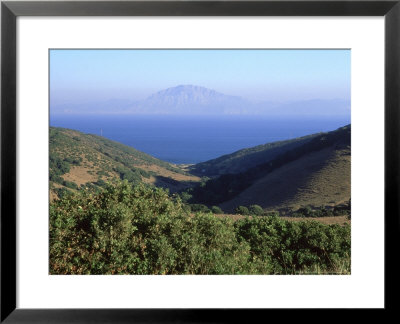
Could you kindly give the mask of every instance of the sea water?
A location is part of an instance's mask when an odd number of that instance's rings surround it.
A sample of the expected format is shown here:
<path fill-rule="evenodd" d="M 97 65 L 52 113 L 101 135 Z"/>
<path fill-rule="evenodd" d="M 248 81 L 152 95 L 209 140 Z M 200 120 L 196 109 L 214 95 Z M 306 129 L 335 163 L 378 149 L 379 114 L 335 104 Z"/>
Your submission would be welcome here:
<path fill-rule="evenodd" d="M 51 115 L 50 120 L 51 126 L 68 128 L 91 134 L 99 135 L 135 148 L 162 160 L 178 164 L 189 164 L 201 162 L 216 158 L 222 155 L 232 153 L 241 149 L 276 141 L 284 140 L 320 132 L 331 131 L 350 123 L 350 117 L 282 117 L 226 116 L 212 117 L 159 115 L 155 116 L 131 115 Z"/>

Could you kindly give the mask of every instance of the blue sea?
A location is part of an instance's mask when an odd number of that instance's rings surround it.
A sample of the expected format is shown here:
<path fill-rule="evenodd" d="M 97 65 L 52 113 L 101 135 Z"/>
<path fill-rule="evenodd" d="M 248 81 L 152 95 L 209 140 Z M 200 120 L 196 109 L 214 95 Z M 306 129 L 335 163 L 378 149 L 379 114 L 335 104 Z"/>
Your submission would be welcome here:
<path fill-rule="evenodd" d="M 313 118 L 287 118 L 281 117 L 277 118 L 233 116 L 215 117 L 204 117 L 192 116 L 188 117 L 162 116 L 131 116 L 95 115 L 86 116 L 78 115 L 52 115 L 50 119 L 51 126 L 68 128 L 91 134 L 102 135 L 107 138 L 135 148 L 162 160 L 178 164 L 203 162 L 245 148 L 276 141 L 289 139 L 320 132 L 331 131 L 350 123 L 350 117 L 332 118 L 325 117 Z"/>

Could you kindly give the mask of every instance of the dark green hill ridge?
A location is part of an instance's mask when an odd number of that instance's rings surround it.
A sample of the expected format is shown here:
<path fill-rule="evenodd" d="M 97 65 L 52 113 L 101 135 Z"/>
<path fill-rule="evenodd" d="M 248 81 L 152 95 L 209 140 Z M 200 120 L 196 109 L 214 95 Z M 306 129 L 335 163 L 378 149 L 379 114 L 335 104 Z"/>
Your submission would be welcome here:
<path fill-rule="evenodd" d="M 319 152 L 326 150 L 333 154 L 340 151 L 343 154 L 349 156 L 349 161 L 342 166 L 338 164 L 334 167 L 340 168 L 343 168 L 342 173 L 346 174 L 346 178 L 336 180 L 340 182 L 346 181 L 346 188 L 350 186 L 350 177 L 349 173 L 345 171 L 350 169 L 351 126 L 349 125 L 331 132 L 319 134 L 307 139 L 304 143 L 282 153 L 267 162 L 248 169 L 244 172 L 233 174 L 224 174 L 217 178 L 211 179 L 197 187 L 189 189 L 188 193 L 192 195 L 191 203 L 200 203 L 208 205 L 217 205 L 233 199 L 258 181 L 284 166 Z M 307 182 L 314 174 L 325 165 L 324 161 L 328 159 L 329 154 L 317 156 L 313 161 L 320 167 L 310 168 L 307 172 L 307 163 L 299 163 L 291 169 L 294 174 L 299 173 L 303 174 L 302 182 Z M 285 196 L 287 192 L 291 192 L 299 190 L 298 183 L 289 178 L 281 177 L 279 181 L 289 190 L 282 190 L 279 199 L 281 207 L 290 196 Z M 234 207 L 234 203 L 220 205 L 228 211 L 232 211 Z M 256 202 L 265 208 L 268 207 L 268 201 L 263 201 L 259 198 Z M 252 196 L 247 195 L 245 200 L 248 204 L 255 203 Z M 274 192 L 275 188 L 273 187 L 262 188 L 270 192 Z M 339 187 L 341 183 L 333 183 L 334 187 Z M 328 201 L 333 197 L 325 197 Z M 243 201 L 236 201 L 239 204 Z M 333 177 L 331 181 L 336 181 Z"/>
<path fill-rule="evenodd" d="M 320 134 L 314 134 L 283 141 L 279 141 L 256 146 L 255 147 L 247 148 L 207 161 L 193 165 L 190 169 L 191 173 L 201 176 L 207 176 L 211 177 L 224 174 L 229 174 L 240 173 L 264 163 L 272 160 L 282 154 L 305 144 Z"/>

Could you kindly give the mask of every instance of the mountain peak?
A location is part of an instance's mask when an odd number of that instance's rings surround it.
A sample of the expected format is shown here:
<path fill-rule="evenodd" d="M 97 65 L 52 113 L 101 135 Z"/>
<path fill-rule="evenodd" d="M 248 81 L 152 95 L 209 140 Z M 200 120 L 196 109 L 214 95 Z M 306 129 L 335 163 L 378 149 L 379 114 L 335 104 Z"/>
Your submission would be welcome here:
<path fill-rule="evenodd" d="M 223 94 L 221 94 L 215 91 L 201 86 L 191 85 L 177 85 L 179 86 L 172 87 L 159 91 L 148 98 L 149 99 L 155 98 L 163 96 L 188 96 L 203 97 L 214 96 L 218 94 L 219 96 L 223 96 Z"/>
<path fill-rule="evenodd" d="M 214 90 L 199 86 L 187 84 L 189 85 L 180 85 L 162 90 L 148 97 L 145 102 L 146 107 L 167 107 L 170 109 L 176 110 L 184 112 L 194 111 L 194 109 L 202 109 L 198 112 L 204 112 L 205 110 L 217 112 L 226 107 L 232 106 L 230 107 L 238 106 L 238 101 L 242 106 L 243 102 L 242 98 L 222 94 Z"/>

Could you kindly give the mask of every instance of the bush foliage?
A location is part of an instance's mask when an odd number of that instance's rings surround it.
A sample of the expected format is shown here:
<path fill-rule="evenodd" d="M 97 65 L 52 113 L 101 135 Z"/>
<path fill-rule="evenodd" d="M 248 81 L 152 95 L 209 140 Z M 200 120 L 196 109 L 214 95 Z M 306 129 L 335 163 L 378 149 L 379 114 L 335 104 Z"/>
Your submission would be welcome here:
<path fill-rule="evenodd" d="M 339 205 L 329 209 L 324 206 L 319 207 L 314 209 L 310 206 L 303 207 L 294 212 L 291 216 L 294 217 L 311 217 L 318 218 L 316 217 L 338 216 L 347 215 L 350 219 L 351 215 L 351 202 L 349 199 L 349 202 L 345 204 Z"/>
<path fill-rule="evenodd" d="M 107 185 L 103 191 L 96 193 L 84 190 L 64 196 L 50 205 L 50 273 L 55 274 L 282 274 L 305 273 L 350 273 L 350 226 L 324 225 L 314 221 L 300 222 L 289 222 L 276 217 L 254 217 L 234 221 L 228 217 L 218 218 L 211 213 L 198 213 L 194 215 L 184 210 L 182 201 L 178 198 L 171 198 L 165 190 L 158 188 L 151 188 L 140 185 L 134 187 L 126 181 L 115 186 Z"/>

